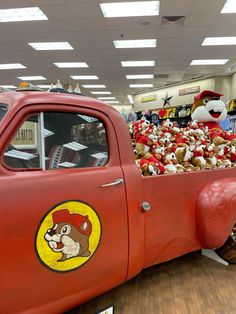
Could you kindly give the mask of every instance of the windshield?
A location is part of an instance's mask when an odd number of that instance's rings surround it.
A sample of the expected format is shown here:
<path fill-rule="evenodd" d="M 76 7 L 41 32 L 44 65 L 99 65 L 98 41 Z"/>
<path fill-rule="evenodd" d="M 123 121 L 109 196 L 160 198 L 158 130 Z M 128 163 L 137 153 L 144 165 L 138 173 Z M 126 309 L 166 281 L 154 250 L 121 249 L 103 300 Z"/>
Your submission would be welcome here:
<path fill-rule="evenodd" d="M 5 115 L 7 111 L 7 106 L 5 105 L 0 104 L 0 122 L 2 120 Z"/>

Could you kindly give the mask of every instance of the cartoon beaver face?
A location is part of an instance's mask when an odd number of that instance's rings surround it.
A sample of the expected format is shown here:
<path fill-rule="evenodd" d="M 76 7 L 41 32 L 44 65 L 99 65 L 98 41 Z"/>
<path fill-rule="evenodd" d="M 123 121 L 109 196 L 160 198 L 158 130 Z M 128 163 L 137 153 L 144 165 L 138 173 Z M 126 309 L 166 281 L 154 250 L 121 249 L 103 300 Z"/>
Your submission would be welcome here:
<path fill-rule="evenodd" d="M 191 114 L 192 120 L 196 120 L 200 122 L 206 122 L 210 121 L 219 122 L 225 119 L 227 115 L 227 110 L 225 105 L 223 101 L 219 100 L 221 95 L 210 91 L 205 91 L 195 97 L 195 101 L 192 107 Z"/>
<path fill-rule="evenodd" d="M 47 241 L 50 248 L 55 252 L 62 252 L 62 257 L 57 261 L 64 261 L 70 258 L 81 256 L 81 257 L 85 257 L 90 256 L 89 245 L 89 236 L 91 232 L 91 224 L 87 216 L 83 216 L 78 214 L 70 214 L 66 208 L 57 212 L 53 213 L 53 220 L 54 224 L 52 228 L 48 229 L 44 236 L 45 240 Z M 60 222 L 61 219 L 66 222 Z"/>

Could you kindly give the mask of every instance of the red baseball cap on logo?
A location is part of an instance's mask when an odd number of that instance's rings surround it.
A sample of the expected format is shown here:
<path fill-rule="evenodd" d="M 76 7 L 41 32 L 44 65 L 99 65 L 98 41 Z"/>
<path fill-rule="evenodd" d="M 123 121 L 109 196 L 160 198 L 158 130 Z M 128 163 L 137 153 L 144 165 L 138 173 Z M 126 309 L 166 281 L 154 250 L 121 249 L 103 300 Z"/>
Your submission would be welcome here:
<path fill-rule="evenodd" d="M 73 225 L 77 228 L 79 232 L 88 236 L 91 234 L 92 230 L 92 225 L 87 215 L 85 216 L 78 214 L 70 214 L 69 210 L 67 209 L 62 209 L 52 213 L 52 217 L 54 224 L 64 223 L 68 223 Z"/>
<path fill-rule="evenodd" d="M 195 101 L 199 100 L 205 97 L 206 96 L 211 96 L 219 98 L 224 95 L 222 94 L 220 94 L 212 91 L 206 90 L 204 90 L 204 91 L 194 97 Z"/>

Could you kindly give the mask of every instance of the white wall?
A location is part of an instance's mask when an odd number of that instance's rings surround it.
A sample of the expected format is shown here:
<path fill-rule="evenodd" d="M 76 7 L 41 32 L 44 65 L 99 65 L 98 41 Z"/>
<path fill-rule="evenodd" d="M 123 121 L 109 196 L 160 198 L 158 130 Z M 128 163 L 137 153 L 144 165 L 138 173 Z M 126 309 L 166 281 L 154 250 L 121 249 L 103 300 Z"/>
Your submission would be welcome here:
<path fill-rule="evenodd" d="M 192 104 L 194 100 L 194 94 L 179 96 L 179 90 L 187 88 L 196 86 L 200 86 L 200 92 L 204 90 L 210 90 L 215 91 L 215 78 L 206 78 L 208 79 L 196 80 L 191 82 L 179 84 L 174 86 L 170 86 L 162 89 L 155 90 L 140 94 L 134 96 L 134 111 L 140 111 L 146 109 L 152 109 L 159 108 L 163 107 L 164 102 L 162 98 L 166 98 L 166 94 L 168 91 L 168 97 L 173 96 L 170 102 L 170 106 L 177 106 L 187 104 Z M 156 101 L 152 101 L 143 103 L 141 103 L 141 97 L 149 95 L 153 95 L 156 94 Z M 227 80 L 223 83 L 230 89 L 230 84 Z M 235 79 L 235 87 L 236 85 L 236 77 Z"/>
<path fill-rule="evenodd" d="M 220 98 L 226 103 L 230 100 L 231 100 L 231 78 L 230 76 L 224 77 L 225 76 L 221 76 L 219 77 L 215 77 L 215 87 L 214 91 L 220 93 L 224 95 Z"/>
<path fill-rule="evenodd" d="M 231 78 L 231 93 L 230 98 L 232 99 L 236 98 L 236 73 L 234 73 Z"/>

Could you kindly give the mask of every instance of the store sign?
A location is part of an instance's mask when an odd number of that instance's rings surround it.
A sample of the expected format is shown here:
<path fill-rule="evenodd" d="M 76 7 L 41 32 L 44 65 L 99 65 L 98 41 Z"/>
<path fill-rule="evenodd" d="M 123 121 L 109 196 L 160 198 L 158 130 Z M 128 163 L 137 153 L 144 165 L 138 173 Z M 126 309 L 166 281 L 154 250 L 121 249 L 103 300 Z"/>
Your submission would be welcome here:
<path fill-rule="evenodd" d="M 141 101 L 142 103 L 151 101 L 155 101 L 156 99 L 156 94 L 152 95 L 150 95 L 141 97 Z"/>
<path fill-rule="evenodd" d="M 36 147 L 37 135 L 36 124 L 32 122 L 27 122 L 29 121 L 25 122 L 15 135 L 11 144 L 18 148 L 18 149 L 23 148 L 34 148 Z"/>
<path fill-rule="evenodd" d="M 187 95 L 190 94 L 199 93 L 200 91 L 200 86 L 194 86 L 192 87 L 187 88 L 183 89 L 180 89 L 179 92 L 179 96 Z"/>

